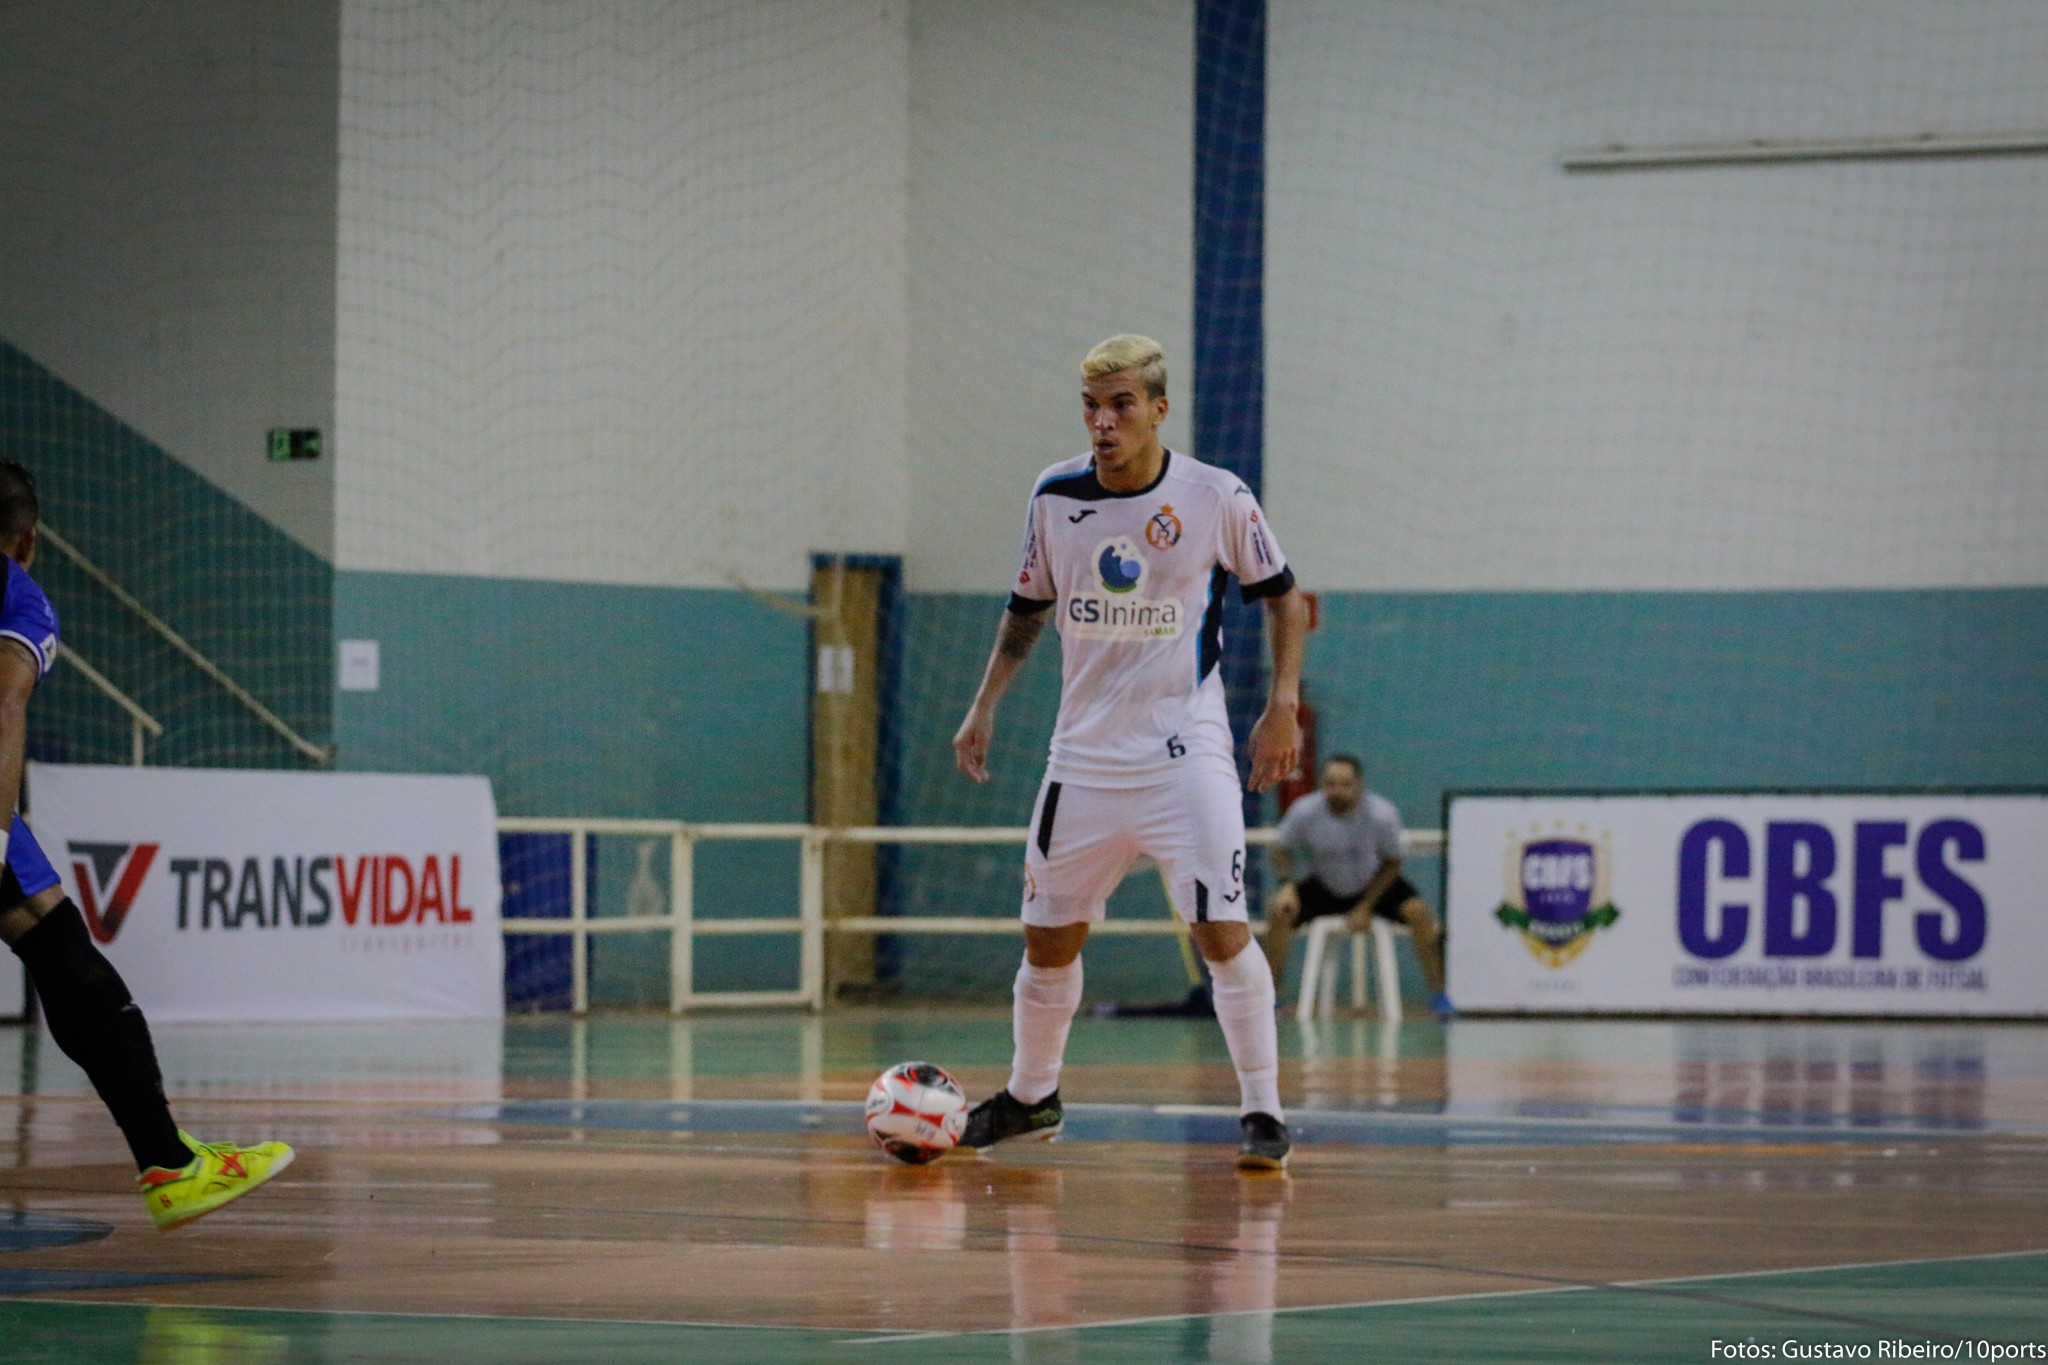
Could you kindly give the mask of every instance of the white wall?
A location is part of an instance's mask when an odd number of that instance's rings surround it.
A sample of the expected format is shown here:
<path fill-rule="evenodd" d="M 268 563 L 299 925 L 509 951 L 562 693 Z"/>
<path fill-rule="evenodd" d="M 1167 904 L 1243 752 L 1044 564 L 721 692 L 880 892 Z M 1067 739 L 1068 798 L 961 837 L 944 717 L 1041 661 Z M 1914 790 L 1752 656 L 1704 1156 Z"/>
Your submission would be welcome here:
<path fill-rule="evenodd" d="M 1151 334 L 1167 348 L 1174 403 L 1165 434 L 1170 444 L 1191 450 L 1193 6 L 1190 0 L 1120 0 L 1112 6 L 1075 0 L 913 0 L 910 27 L 910 176 L 909 523 L 908 586 L 917 591 L 1007 592 L 1032 479 L 1046 464 L 1087 450 L 1079 403 L 1078 361 L 1095 342 L 1122 331 Z"/>
<path fill-rule="evenodd" d="M 1191 0 L 913 0 L 554 4 L 349 0 L 343 7 L 209 0 L 190 6 L 0 7 L 0 333 L 309 546 L 351 567 L 685 585 L 798 587 L 813 548 L 904 552 L 914 589 L 998 592 L 1008 581 L 1025 487 L 1043 464 L 1081 449 L 1073 365 L 1088 344 L 1118 329 L 1159 335 L 1176 367 L 1174 443 L 1190 445 L 1192 14 Z M 2028 0 L 1736 0 L 1678 7 L 1653 0 L 1270 0 L 1267 495 L 1284 541 L 1312 585 L 1340 589 L 1879 587 L 2048 583 L 2048 389 L 2037 376 L 2048 330 L 2048 157 L 1565 175 L 1559 152 L 1604 144 L 2048 128 L 2048 11 Z M 261 433 L 287 423 L 329 428 L 331 463 L 269 465 Z"/>
<path fill-rule="evenodd" d="M 1342 589 L 1607 589 L 1877 587 L 2048 583 L 2048 383 L 2048 156 L 1566 175 L 1559 153 L 1604 145 L 2048 129 L 2048 8 L 2029 1 L 1787 0 L 1676 5 L 1659 0 L 1589 5 L 1573 0 L 1272 0 L 1269 99 L 1267 488 L 1277 528 L 1310 585 Z"/>
<path fill-rule="evenodd" d="M 333 552 L 332 463 L 269 463 L 265 435 L 274 426 L 333 428 L 337 3 L 333 0 L 196 0 L 132 3 L 0 4 L 0 336 L 318 554 Z"/>
<path fill-rule="evenodd" d="M 904 548 L 906 49 L 903 8 L 886 0 L 780 0 L 742 5 L 631 0 L 569 5 L 542 0 L 425 5 L 408 0 L 345 0 L 342 32 L 337 541 L 341 567 L 665 585 L 800 587 L 811 549 L 899 552 Z"/>

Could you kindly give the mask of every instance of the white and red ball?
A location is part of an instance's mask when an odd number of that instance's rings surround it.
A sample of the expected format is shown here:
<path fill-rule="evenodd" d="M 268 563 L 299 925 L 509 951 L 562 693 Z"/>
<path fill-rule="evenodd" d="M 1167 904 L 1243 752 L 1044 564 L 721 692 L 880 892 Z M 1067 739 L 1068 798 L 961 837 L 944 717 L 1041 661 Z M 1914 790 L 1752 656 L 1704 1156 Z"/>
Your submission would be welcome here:
<path fill-rule="evenodd" d="M 892 1157 L 910 1164 L 925 1164 L 955 1147 L 965 1127 L 969 1106 L 961 1087 L 949 1073 L 934 1064 L 914 1061 L 897 1064 L 880 1075 L 872 1085 L 866 1103 L 866 1127 L 879 1146 Z"/>

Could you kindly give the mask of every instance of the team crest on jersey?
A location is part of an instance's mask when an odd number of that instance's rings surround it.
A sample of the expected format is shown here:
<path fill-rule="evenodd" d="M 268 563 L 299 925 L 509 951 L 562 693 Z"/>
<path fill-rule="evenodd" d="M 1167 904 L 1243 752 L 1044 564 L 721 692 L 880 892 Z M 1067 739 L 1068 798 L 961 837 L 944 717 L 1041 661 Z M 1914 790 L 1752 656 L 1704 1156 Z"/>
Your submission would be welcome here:
<path fill-rule="evenodd" d="M 1162 505 L 1146 526 L 1145 533 L 1147 543 L 1156 550 L 1170 549 L 1181 539 L 1183 532 L 1182 524 L 1170 505 Z"/>
<path fill-rule="evenodd" d="M 1612 855 L 1605 837 L 1532 834 L 1528 839 L 1509 836 L 1505 869 L 1506 899 L 1494 914 L 1503 926 L 1519 935 L 1537 960 L 1554 969 L 1565 966 L 1584 951 L 1597 931 L 1614 925 L 1621 913 L 1609 900 Z"/>

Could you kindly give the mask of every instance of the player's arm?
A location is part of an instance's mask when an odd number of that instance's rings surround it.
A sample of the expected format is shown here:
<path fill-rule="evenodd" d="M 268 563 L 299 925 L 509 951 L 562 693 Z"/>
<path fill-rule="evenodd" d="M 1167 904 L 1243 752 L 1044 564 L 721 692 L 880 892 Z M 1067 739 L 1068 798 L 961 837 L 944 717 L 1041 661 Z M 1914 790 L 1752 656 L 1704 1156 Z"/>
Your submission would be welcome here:
<path fill-rule="evenodd" d="M 985 672 L 969 710 L 952 742 L 958 769 L 977 783 L 989 780 L 986 762 L 1000 700 L 1024 665 L 1044 627 L 1049 600 L 1036 610 L 1018 608 L 1021 599 L 1013 599 L 1012 604 L 1003 614 Z"/>
<path fill-rule="evenodd" d="M 11 638 L 0 638 L 0 863 L 4 863 L 9 825 L 20 794 L 25 762 L 28 702 L 40 677 L 39 665 L 26 646 Z"/>
<path fill-rule="evenodd" d="M 1292 851 L 1284 843 L 1276 842 L 1268 847 L 1269 860 L 1277 885 L 1268 902 L 1269 906 L 1293 905 L 1299 901 L 1295 885 L 1294 864 Z"/>
<path fill-rule="evenodd" d="M 1301 674 L 1307 629 L 1307 605 L 1301 593 L 1290 581 L 1284 592 L 1266 597 L 1269 645 L 1272 657 L 1271 680 L 1266 707 L 1251 731 L 1251 791 L 1263 791 L 1290 776 L 1298 767 L 1301 739 L 1298 716 Z"/>
<path fill-rule="evenodd" d="M 1276 881 L 1291 883 L 1294 879 L 1293 860 L 1291 851 L 1283 844 L 1276 842 L 1267 849 L 1269 858 Z"/>
<path fill-rule="evenodd" d="M 1375 905 L 1379 898 L 1402 872 L 1402 861 L 1398 856 L 1382 862 L 1360 897 L 1360 903 L 1367 906 Z"/>
<path fill-rule="evenodd" d="M 1389 804 L 1386 808 L 1385 819 L 1374 819 L 1369 824 L 1372 837 L 1372 851 L 1379 860 L 1378 868 L 1362 894 L 1362 903 L 1368 906 L 1376 904 L 1379 898 L 1402 872 L 1404 846 L 1399 812 Z"/>

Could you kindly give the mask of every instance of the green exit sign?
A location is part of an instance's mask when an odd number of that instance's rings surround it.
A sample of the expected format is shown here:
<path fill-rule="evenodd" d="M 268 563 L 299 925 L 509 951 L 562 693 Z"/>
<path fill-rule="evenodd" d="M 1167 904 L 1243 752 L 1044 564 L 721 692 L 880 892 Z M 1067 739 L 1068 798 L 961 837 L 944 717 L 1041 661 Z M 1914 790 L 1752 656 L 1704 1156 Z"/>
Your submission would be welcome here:
<path fill-rule="evenodd" d="M 274 462 L 319 459 L 322 453 L 322 433 L 316 428 L 303 428 L 285 429 L 270 429 L 268 436 L 268 458 Z"/>

